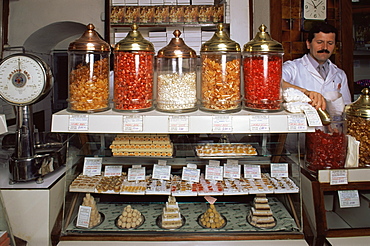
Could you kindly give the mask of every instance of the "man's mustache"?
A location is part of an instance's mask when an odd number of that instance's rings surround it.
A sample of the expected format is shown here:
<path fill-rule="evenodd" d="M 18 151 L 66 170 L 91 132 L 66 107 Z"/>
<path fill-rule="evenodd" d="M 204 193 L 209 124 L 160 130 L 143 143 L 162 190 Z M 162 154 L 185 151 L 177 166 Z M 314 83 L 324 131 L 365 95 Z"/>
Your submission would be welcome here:
<path fill-rule="evenodd" d="M 325 53 L 330 54 L 330 51 L 326 49 L 322 49 L 322 50 L 317 51 L 317 53 Z"/>

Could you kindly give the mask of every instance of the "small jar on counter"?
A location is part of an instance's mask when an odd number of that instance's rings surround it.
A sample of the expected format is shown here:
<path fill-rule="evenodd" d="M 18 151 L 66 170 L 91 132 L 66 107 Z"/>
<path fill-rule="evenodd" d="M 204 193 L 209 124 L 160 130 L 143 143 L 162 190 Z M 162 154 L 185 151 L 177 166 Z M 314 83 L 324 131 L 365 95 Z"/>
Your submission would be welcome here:
<path fill-rule="evenodd" d="M 262 24 L 259 29 L 261 31 L 256 34 L 254 39 L 243 46 L 243 61 L 244 83 L 244 107 L 248 110 L 260 112 L 274 112 L 283 110 L 282 105 L 282 94 L 281 90 L 283 57 L 284 51 L 282 45 L 271 38 L 268 32 L 266 32 L 266 26 Z"/>
<path fill-rule="evenodd" d="M 240 80 L 241 62 L 241 52 L 240 45 L 231 39 L 223 29 L 223 24 L 221 23 L 216 27 L 218 29 L 211 39 L 203 44 L 201 48 L 201 81 L 200 104 L 200 110 L 218 113 L 230 113 L 240 111 L 241 107 L 241 84 Z"/>
<path fill-rule="evenodd" d="M 359 152 L 358 167 L 370 167 L 370 97 L 369 88 L 365 88 L 361 90 L 362 94 L 354 103 L 350 104 L 345 107 L 345 111 L 347 126 L 347 133 L 353 137 L 360 142 L 359 148 Z"/>
<path fill-rule="evenodd" d="M 180 38 L 181 32 L 178 30 L 174 30 L 174 37 L 167 46 L 158 51 L 157 58 L 157 87 L 156 108 L 158 111 L 174 113 L 180 113 L 191 112 L 197 110 L 197 59 L 196 52 L 185 44 L 182 38 Z"/>
<path fill-rule="evenodd" d="M 140 112 L 154 110 L 153 97 L 154 61 L 154 47 L 152 43 L 144 39 L 144 38 L 138 30 L 138 26 L 133 23 L 132 29 L 125 38 L 116 44 L 114 50 L 114 85 L 113 110 L 118 111 Z"/>
<path fill-rule="evenodd" d="M 102 40 L 96 32 L 93 24 L 88 24 L 87 29 L 81 37 L 69 44 L 68 53 L 69 90 L 68 105 L 68 110 L 75 112 L 83 112 L 90 113 L 103 111 L 109 109 L 109 82 L 110 60 L 110 48 L 109 44 Z"/>

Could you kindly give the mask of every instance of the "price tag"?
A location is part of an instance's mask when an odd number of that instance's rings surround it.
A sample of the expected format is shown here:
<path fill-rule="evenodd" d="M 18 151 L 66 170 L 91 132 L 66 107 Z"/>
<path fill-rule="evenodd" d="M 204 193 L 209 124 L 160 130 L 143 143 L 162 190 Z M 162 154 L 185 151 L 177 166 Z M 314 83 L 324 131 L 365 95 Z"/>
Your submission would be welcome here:
<path fill-rule="evenodd" d="M 339 202 L 340 208 L 359 207 L 360 207 L 360 202 L 358 190 L 338 190 L 338 191 Z"/>
<path fill-rule="evenodd" d="M 318 110 L 312 109 L 305 109 L 304 112 L 306 116 L 308 123 L 309 126 L 322 126 L 322 123 L 317 111 Z"/>
<path fill-rule="evenodd" d="M 213 124 L 212 127 L 212 131 L 217 132 L 231 132 L 233 128 L 232 127 L 232 117 L 230 116 L 213 116 L 212 119 Z"/>
<path fill-rule="evenodd" d="M 348 184 L 348 181 L 347 170 L 330 170 L 330 184 L 333 185 Z"/>
<path fill-rule="evenodd" d="M 210 161 L 208 166 L 207 164 L 206 166 L 205 175 L 205 179 L 210 180 L 223 180 L 223 167 L 221 166 L 219 161 Z"/>
<path fill-rule="evenodd" d="M 87 131 L 89 128 L 89 116 L 87 115 L 70 115 L 69 118 L 69 128 L 68 126 L 69 131 Z"/>
<path fill-rule="evenodd" d="M 141 167 L 141 165 L 134 165 L 133 167 L 128 169 L 128 181 L 136 181 L 145 180 L 145 174 L 146 172 L 145 167 Z"/>
<path fill-rule="evenodd" d="M 224 166 L 224 178 L 235 179 L 240 179 L 241 170 L 241 166 L 239 165 L 237 160 L 232 160 L 236 162 L 229 162 L 229 158 L 227 162 Z"/>
<path fill-rule="evenodd" d="M 306 117 L 302 114 L 294 114 L 292 115 L 288 115 L 287 120 L 288 118 L 288 130 L 293 131 L 303 131 L 307 130 L 307 122 Z"/>
<path fill-rule="evenodd" d="M 252 116 L 250 119 L 250 130 L 253 131 L 269 131 L 269 117 L 264 115 L 260 115 L 262 116 Z"/>
<path fill-rule="evenodd" d="M 134 115 L 130 116 L 123 116 L 123 131 L 126 132 L 142 132 L 143 130 L 143 116 L 139 115 Z"/>
<path fill-rule="evenodd" d="M 169 132 L 188 132 L 189 130 L 189 117 L 187 116 L 169 116 Z"/>
<path fill-rule="evenodd" d="M 193 169 L 194 165 L 196 166 L 196 164 L 191 164 L 189 165 L 188 163 L 187 167 L 183 167 L 182 174 L 182 180 L 193 182 L 199 182 L 200 173 L 200 169 L 194 168 Z"/>
<path fill-rule="evenodd" d="M 107 165 L 109 166 L 105 166 L 104 176 L 121 176 L 122 174 L 122 166 L 120 165 Z"/>
<path fill-rule="evenodd" d="M 90 227 L 89 226 L 90 217 L 91 211 L 91 207 L 87 206 L 84 206 L 80 205 L 79 208 L 78 215 L 77 219 L 76 226 L 86 228 Z"/>
<path fill-rule="evenodd" d="M 102 162 L 102 158 L 94 157 L 85 157 L 84 160 L 83 175 L 92 176 L 100 175 L 101 173 Z"/>
<path fill-rule="evenodd" d="M 284 177 L 288 177 L 288 163 L 271 163 L 270 165 L 271 177 L 280 178 Z"/>
<path fill-rule="evenodd" d="M 166 180 L 170 180 L 170 178 L 171 166 L 156 164 L 154 164 L 152 176 L 153 179 Z"/>
<path fill-rule="evenodd" d="M 260 165 L 250 165 L 246 164 L 245 166 L 244 164 L 244 178 L 251 179 L 261 179 L 261 170 Z"/>
<path fill-rule="evenodd" d="M 213 197 L 209 196 L 205 196 L 205 198 L 204 196 L 205 200 L 211 204 L 214 204 L 215 203 L 217 199 Z"/>

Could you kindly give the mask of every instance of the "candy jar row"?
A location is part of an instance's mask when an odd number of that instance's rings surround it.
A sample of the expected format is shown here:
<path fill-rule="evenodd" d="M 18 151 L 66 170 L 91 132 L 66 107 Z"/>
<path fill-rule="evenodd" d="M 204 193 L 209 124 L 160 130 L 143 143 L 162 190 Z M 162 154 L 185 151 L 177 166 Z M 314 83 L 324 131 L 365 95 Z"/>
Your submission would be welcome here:
<path fill-rule="evenodd" d="M 244 87 L 244 105 L 247 110 L 266 112 L 282 111 L 281 86 L 281 81 L 283 49 L 281 44 L 272 39 L 266 31 L 266 27 L 262 24 L 259 31 L 254 39 L 244 45 L 243 53 L 239 44 L 229 38 L 222 23 L 217 26 L 217 30 L 211 39 L 202 45 L 200 56 L 201 70 L 201 84 L 198 92 L 197 83 L 197 73 L 198 59 L 195 51 L 186 45 L 179 30 L 174 31 L 174 36 L 167 46 L 159 50 L 155 60 L 154 46 L 141 35 L 136 24 L 132 24 L 132 29 L 125 38 L 116 44 L 113 51 L 114 61 L 113 110 L 135 112 L 149 111 L 155 108 L 159 111 L 174 113 L 183 113 L 198 110 L 197 102 L 199 97 L 201 110 L 218 113 L 227 113 L 238 112 L 241 108 L 242 95 L 241 91 Z M 69 87 L 68 110 L 76 112 L 97 112 L 109 109 L 109 67 L 110 47 L 94 30 L 94 25 L 88 24 L 88 29 L 80 38 L 70 44 L 69 49 Z M 156 103 L 154 108 L 153 92 L 156 91 Z M 157 84 L 154 89 L 154 79 L 155 75 Z M 244 78 L 240 78 L 243 69 Z"/>

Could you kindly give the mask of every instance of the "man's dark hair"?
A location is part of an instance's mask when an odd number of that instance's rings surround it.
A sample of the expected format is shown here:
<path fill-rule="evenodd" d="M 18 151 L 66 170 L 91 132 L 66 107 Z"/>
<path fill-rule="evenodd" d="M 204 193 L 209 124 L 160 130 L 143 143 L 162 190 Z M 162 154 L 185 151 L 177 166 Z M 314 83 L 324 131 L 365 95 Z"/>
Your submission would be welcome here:
<path fill-rule="evenodd" d="M 309 32 L 307 40 L 311 43 L 313 39 L 314 38 L 316 33 L 322 32 L 325 33 L 335 33 L 335 37 L 337 38 L 338 33 L 337 29 L 333 26 L 324 22 L 320 22 L 312 27 Z"/>

